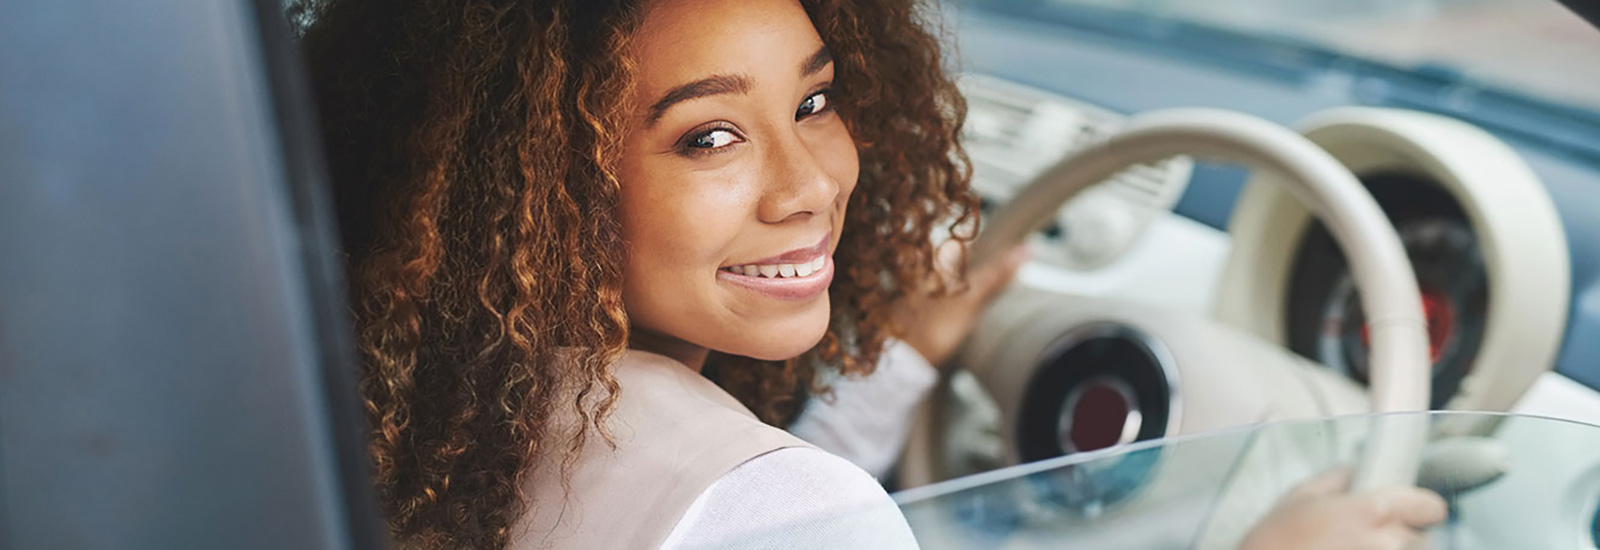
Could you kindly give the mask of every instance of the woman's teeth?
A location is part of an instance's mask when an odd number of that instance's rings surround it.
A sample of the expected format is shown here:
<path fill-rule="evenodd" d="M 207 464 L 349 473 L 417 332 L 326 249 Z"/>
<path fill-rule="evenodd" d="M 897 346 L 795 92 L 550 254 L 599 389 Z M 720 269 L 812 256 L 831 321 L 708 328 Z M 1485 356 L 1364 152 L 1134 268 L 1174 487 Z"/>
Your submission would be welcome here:
<path fill-rule="evenodd" d="M 826 256 L 820 256 L 809 262 L 794 264 L 771 264 L 759 265 L 751 264 L 722 268 L 732 273 L 755 277 L 776 278 L 807 277 L 821 269 L 825 264 Z"/>

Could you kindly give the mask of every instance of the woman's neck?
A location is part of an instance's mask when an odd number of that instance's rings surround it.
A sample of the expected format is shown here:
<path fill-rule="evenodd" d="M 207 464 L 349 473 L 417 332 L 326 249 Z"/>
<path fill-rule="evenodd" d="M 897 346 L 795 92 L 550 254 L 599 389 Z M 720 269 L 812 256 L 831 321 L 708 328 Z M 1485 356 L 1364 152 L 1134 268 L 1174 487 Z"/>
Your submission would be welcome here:
<path fill-rule="evenodd" d="M 709 353 L 707 348 L 690 343 L 680 339 L 645 329 L 633 328 L 630 332 L 628 348 L 632 349 L 654 353 L 679 361 L 696 372 L 700 371 Z"/>

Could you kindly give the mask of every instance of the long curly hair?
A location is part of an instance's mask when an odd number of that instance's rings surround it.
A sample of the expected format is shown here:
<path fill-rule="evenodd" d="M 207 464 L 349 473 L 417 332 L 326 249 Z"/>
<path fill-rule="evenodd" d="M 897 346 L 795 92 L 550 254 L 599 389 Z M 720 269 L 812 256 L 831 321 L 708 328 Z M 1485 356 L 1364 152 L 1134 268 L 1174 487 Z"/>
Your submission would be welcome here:
<path fill-rule="evenodd" d="M 508 542 L 510 527 L 529 505 L 519 490 L 525 471 L 536 462 L 560 459 L 568 468 L 587 437 L 601 435 L 620 388 L 607 368 L 622 355 L 630 334 L 621 294 L 625 244 L 621 237 L 617 159 L 633 66 L 625 54 L 642 9 L 628 0 L 302 0 L 290 8 L 313 77 L 343 235 L 362 363 L 361 392 L 371 427 L 369 449 L 383 512 L 396 539 L 417 548 L 501 548 Z M 857 143 L 862 167 L 835 257 L 837 273 L 829 294 L 835 312 L 827 335 L 806 356 L 776 363 L 713 353 L 705 372 L 769 423 L 788 422 L 806 391 L 826 391 L 817 381 L 819 367 L 862 376 L 871 372 L 893 328 L 890 307 L 928 279 L 935 262 L 930 237 L 937 227 L 954 228 L 956 239 L 970 239 L 977 205 L 969 189 L 970 166 L 957 140 L 966 106 L 945 69 L 938 30 L 918 0 L 803 0 L 804 6 L 836 61 L 836 104 Z M 559 431 L 552 420 L 561 406 L 578 414 L 581 429 Z"/>

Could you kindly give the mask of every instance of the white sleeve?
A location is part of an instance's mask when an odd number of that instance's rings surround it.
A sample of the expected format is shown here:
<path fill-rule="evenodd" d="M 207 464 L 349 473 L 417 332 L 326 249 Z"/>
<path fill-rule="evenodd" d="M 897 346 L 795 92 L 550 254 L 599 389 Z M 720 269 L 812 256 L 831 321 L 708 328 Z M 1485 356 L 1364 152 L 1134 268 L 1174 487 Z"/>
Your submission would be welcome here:
<path fill-rule="evenodd" d="M 872 375 L 863 378 L 843 377 L 832 380 L 833 398 L 813 397 L 789 429 L 792 434 L 822 449 L 849 460 L 879 479 L 890 472 L 904 448 L 918 407 L 937 384 L 938 371 L 911 346 L 895 339 L 886 349 Z"/>
<path fill-rule="evenodd" d="M 902 513 L 880 485 L 865 472 L 844 459 L 811 447 L 784 448 L 753 458 L 720 477 L 689 507 L 660 548 L 664 550 L 706 550 L 719 549 L 764 550 L 825 548 L 843 550 L 917 550 L 917 544 Z"/>

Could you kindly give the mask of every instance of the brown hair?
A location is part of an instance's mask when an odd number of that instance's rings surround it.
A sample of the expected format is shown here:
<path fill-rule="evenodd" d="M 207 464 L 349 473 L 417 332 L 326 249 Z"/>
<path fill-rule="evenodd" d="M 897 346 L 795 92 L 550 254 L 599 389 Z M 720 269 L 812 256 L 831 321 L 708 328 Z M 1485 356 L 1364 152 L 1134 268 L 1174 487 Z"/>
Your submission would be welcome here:
<path fill-rule="evenodd" d="M 620 295 L 624 250 L 617 213 L 619 183 L 615 175 L 623 101 L 632 74 L 625 52 L 640 9 L 626 0 L 302 0 L 289 14 L 304 26 L 303 39 L 320 107 L 345 243 L 363 368 L 361 390 L 371 426 L 370 449 L 382 506 L 394 535 L 411 546 L 426 548 L 498 548 L 507 544 L 509 527 L 526 508 L 518 489 L 522 474 L 533 462 L 562 456 L 566 465 L 592 430 L 557 433 L 550 420 L 557 407 L 569 407 L 600 434 L 619 387 L 607 369 L 627 346 L 628 324 Z M 835 314 L 827 335 L 806 357 L 776 363 L 715 354 L 706 366 L 720 384 L 769 422 L 784 422 L 795 412 L 797 392 L 815 385 L 815 365 L 832 365 L 844 373 L 869 374 L 891 332 L 888 309 L 932 270 L 931 233 L 939 225 L 970 228 L 976 204 L 968 189 L 970 169 L 957 139 L 966 106 L 942 67 L 938 36 L 925 27 L 917 0 L 804 0 L 805 9 L 836 60 L 837 104 L 858 145 L 862 167 L 835 259 L 838 271 L 830 292 Z M 577 397 L 555 398 L 562 387 L 582 388 Z"/>

